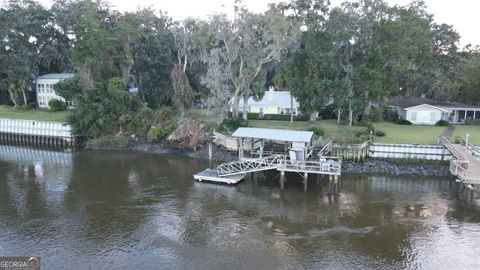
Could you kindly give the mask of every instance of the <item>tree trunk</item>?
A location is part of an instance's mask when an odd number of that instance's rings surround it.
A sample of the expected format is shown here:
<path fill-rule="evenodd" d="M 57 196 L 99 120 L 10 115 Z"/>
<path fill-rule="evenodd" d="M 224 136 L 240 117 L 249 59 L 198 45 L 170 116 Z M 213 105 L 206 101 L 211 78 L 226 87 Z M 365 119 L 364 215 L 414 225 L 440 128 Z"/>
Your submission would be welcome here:
<path fill-rule="evenodd" d="M 25 92 L 27 90 L 23 89 L 22 88 L 22 92 L 23 98 L 24 106 L 27 106 L 28 104 L 28 100 L 27 96 Z"/>
<path fill-rule="evenodd" d="M 9 96 L 13 104 L 14 104 L 14 108 L 16 108 L 18 104 L 16 98 L 16 94 L 13 92 L 15 91 L 10 88 L 13 86 L 10 86 L 8 90 L 9 94 Z"/>
<path fill-rule="evenodd" d="M 319 112 L 315 111 L 311 113 L 310 116 L 309 121 L 310 123 L 314 123 L 316 121 L 318 114 L 318 113 Z"/>
<path fill-rule="evenodd" d="M 238 117 L 239 107 L 239 96 L 235 94 L 233 98 L 232 109 L 232 116 L 234 117 Z"/>
<path fill-rule="evenodd" d="M 368 116 L 370 112 L 370 108 L 372 103 L 370 100 L 369 95 L 369 91 L 365 91 L 364 96 L 365 94 L 365 99 L 366 105 L 363 110 L 363 116 Z"/>
<path fill-rule="evenodd" d="M 372 101 L 368 100 L 366 106 L 364 107 L 363 114 L 364 117 L 369 115 L 372 104 Z"/>
<path fill-rule="evenodd" d="M 293 123 L 294 115 L 293 111 L 294 107 L 293 97 L 290 93 L 291 99 L 291 107 L 290 118 L 290 122 Z"/>
<path fill-rule="evenodd" d="M 242 111 L 243 118 L 244 120 L 248 120 L 248 101 L 249 97 L 246 93 L 243 97 L 244 101 L 243 99 L 243 113 Z"/>
<path fill-rule="evenodd" d="M 337 115 L 337 123 L 340 124 L 341 120 L 341 110 L 339 107 Z"/>
<path fill-rule="evenodd" d="M 349 100 L 349 126 L 352 126 L 353 122 L 353 115 L 352 106 L 352 102 L 350 98 Z"/>

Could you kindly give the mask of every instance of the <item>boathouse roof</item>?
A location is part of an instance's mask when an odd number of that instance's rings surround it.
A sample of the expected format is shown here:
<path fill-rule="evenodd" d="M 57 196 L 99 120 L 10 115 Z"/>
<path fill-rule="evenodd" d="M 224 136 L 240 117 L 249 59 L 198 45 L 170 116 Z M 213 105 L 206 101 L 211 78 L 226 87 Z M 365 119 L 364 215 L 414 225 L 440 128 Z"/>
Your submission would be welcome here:
<path fill-rule="evenodd" d="M 233 137 L 252 138 L 270 140 L 278 141 L 295 142 L 310 142 L 313 136 L 313 132 L 309 131 L 301 131 L 278 129 L 256 128 L 251 128 L 241 127 L 236 130 L 232 135 Z"/>
<path fill-rule="evenodd" d="M 47 74 L 37 77 L 37 79 L 56 79 L 60 80 L 73 78 L 76 75 L 73 73 L 49 73 L 51 74 Z"/>

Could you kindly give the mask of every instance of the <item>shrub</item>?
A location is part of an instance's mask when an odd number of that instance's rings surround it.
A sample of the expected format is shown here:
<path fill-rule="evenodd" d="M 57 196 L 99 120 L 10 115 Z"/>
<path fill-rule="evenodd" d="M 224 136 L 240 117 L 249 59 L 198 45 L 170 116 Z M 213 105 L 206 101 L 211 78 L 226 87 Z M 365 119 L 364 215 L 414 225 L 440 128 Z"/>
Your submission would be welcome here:
<path fill-rule="evenodd" d="M 371 121 L 367 120 L 363 120 L 357 123 L 359 124 L 357 125 L 367 127 L 368 131 L 373 130 L 374 125 L 373 124 Z"/>
<path fill-rule="evenodd" d="M 335 119 L 337 116 L 337 110 L 333 104 L 331 105 L 330 105 L 323 107 L 322 108 L 319 112 L 319 117 L 323 119 Z"/>
<path fill-rule="evenodd" d="M 323 136 L 325 135 L 325 131 L 320 127 L 316 126 L 312 127 L 308 130 L 313 131 L 314 134 L 318 136 Z"/>
<path fill-rule="evenodd" d="M 167 118 L 173 115 L 174 110 L 171 107 L 167 106 L 163 106 L 157 110 L 156 111 L 157 116 L 159 116 L 161 118 Z"/>
<path fill-rule="evenodd" d="M 122 136 L 116 136 L 106 135 L 108 136 L 103 136 L 95 139 L 89 140 L 86 145 L 87 149 L 100 150 L 104 150 L 123 149 L 127 147 L 128 147 L 129 143 L 130 143 L 129 138 Z"/>
<path fill-rule="evenodd" d="M 248 125 L 248 121 L 243 119 L 242 117 L 235 117 L 237 118 L 232 118 L 226 119 L 220 124 L 219 129 L 221 131 L 231 131 L 235 130 L 240 127 L 247 127 Z"/>
<path fill-rule="evenodd" d="M 367 115 L 367 120 L 369 120 L 371 122 L 381 122 L 383 121 L 384 111 L 382 108 L 373 108 L 370 112 L 368 116 Z"/>
<path fill-rule="evenodd" d="M 397 112 L 392 110 L 393 109 L 386 109 L 384 113 L 384 119 L 387 121 L 396 122 L 400 120 L 399 116 Z"/>
<path fill-rule="evenodd" d="M 153 112 L 149 107 L 143 106 L 138 112 L 126 114 L 120 116 L 119 121 L 120 125 L 124 128 L 127 133 L 132 134 L 136 134 L 141 136 L 145 136 L 151 124 Z"/>
<path fill-rule="evenodd" d="M 286 121 L 290 121 L 290 114 L 265 114 L 261 117 L 259 113 L 248 113 L 247 116 L 249 120 L 273 120 Z M 303 114 L 294 116 L 294 121 L 309 121 L 309 115 L 307 114 Z"/>
<path fill-rule="evenodd" d="M 435 124 L 438 126 L 448 126 L 449 124 L 449 122 L 445 120 L 440 120 Z"/>
<path fill-rule="evenodd" d="M 67 107 L 66 103 L 60 100 L 56 99 L 51 99 L 48 103 L 49 108 L 50 106 L 50 110 L 55 112 L 58 111 L 64 111 L 68 108 Z"/>
<path fill-rule="evenodd" d="M 409 121 L 405 119 L 401 119 L 397 121 L 396 124 L 401 125 L 411 125 L 413 124 Z"/>
<path fill-rule="evenodd" d="M 379 137 L 383 137 L 387 134 L 383 131 L 379 130 L 377 130 L 375 134 L 375 135 Z"/>
<path fill-rule="evenodd" d="M 454 143 L 456 144 L 460 144 L 462 139 L 461 137 L 457 136 L 454 138 Z"/>
<path fill-rule="evenodd" d="M 259 113 L 248 113 L 247 116 L 249 120 L 259 120 L 260 118 Z"/>
<path fill-rule="evenodd" d="M 480 120 L 478 119 L 469 119 L 465 120 L 465 125 L 480 125 Z"/>
<path fill-rule="evenodd" d="M 167 129 L 163 127 L 158 127 L 152 126 L 150 130 L 147 135 L 147 139 L 152 142 L 160 140 L 166 138 L 168 135 L 169 134 Z"/>

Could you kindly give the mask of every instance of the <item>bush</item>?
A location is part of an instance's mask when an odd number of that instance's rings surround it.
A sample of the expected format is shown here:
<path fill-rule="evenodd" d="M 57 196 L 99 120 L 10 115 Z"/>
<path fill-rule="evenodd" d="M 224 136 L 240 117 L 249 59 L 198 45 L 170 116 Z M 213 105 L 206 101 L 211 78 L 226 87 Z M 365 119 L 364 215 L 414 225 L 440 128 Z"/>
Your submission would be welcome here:
<path fill-rule="evenodd" d="M 404 119 L 399 119 L 396 123 L 396 124 L 401 125 L 411 125 L 413 124 L 409 121 Z"/>
<path fill-rule="evenodd" d="M 143 106 L 138 112 L 126 114 L 120 116 L 119 121 L 120 125 L 124 128 L 127 133 L 132 134 L 136 134 L 140 136 L 145 136 L 151 124 L 153 112 L 149 107 Z"/>
<path fill-rule="evenodd" d="M 318 136 L 323 136 L 325 135 L 325 131 L 320 127 L 319 127 L 316 126 L 312 127 L 308 130 L 313 131 L 314 134 Z"/>
<path fill-rule="evenodd" d="M 49 108 L 50 106 L 50 110 L 55 112 L 60 111 L 64 111 L 68 108 L 67 107 L 66 103 L 60 100 L 56 99 L 51 99 L 48 103 Z"/>
<path fill-rule="evenodd" d="M 130 143 L 129 138 L 122 136 L 116 136 L 106 135 L 108 136 L 104 136 L 94 139 L 88 141 L 86 147 L 87 149 L 100 150 L 105 150 L 124 149 L 128 147 L 129 143 Z"/>
<path fill-rule="evenodd" d="M 445 120 L 440 120 L 435 124 L 438 126 L 448 126 L 449 124 L 449 122 Z"/>
<path fill-rule="evenodd" d="M 384 114 L 384 110 L 381 108 L 373 108 L 370 112 L 368 116 L 367 115 L 367 120 L 369 120 L 371 122 L 382 122 L 383 120 Z"/>
<path fill-rule="evenodd" d="M 460 136 L 456 136 L 454 139 L 454 143 L 456 144 L 460 144 L 462 139 Z"/>
<path fill-rule="evenodd" d="M 399 116 L 397 112 L 391 109 L 386 109 L 384 113 L 384 119 L 387 121 L 396 122 L 400 120 Z"/>
<path fill-rule="evenodd" d="M 169 134 L 170 133 L 168 128 L 166 127 L 158 127 L 152 126 L 150 130 L 147 135 L 147 139 L 152 142 L 158 141 L 167 137 Z"/>
<path fill-rule="evenodd" d="M 247 116 L 249 120 L 271 120 L 286 121 L 290 121 L 290 114 L 265 114 L 261 117 L 259 113 L 248 113 Z M 304 114 L 300 115 L 294 115 L 294 121 L 309 121 L 309 115 L 307 114 Z"/>
<path fill-rule="evenodd" d="M 334 105 L 330 105 L 323 107 L 319 112 L 319 117 L 322 119 L 333 119 L 337 118 L 337 110 Z"/>
<path fill-rule="evenodd" d="M 387 134 L 383 131 L 379 130 L 377 130 L 375 134 L 375 135 L 379 137 L 383 137 Z"/>
<path fill-rule="evenodd" d="M 357 125 L 366 127 L 369 130 L 367 131 L 373 130 L 374 126 L 372 122 L 368 120 L 363 120 L 359 122 L 358 123 Z"/>
<path fill-rule="evenodd" d="M 155 111 L 156 115 L 160 117 L 161 118 L 168 118 L 173 115 L 174 111 L 171 107 L 167 106 L 162 106 L 162 107 Z"/>
<path fill-rule="evenodd" d="M 259 113 L 248 113 L 247 116 L 248 119 L 251 120 L 259 120 L 260 118 L 260 117 Z"/>
<path fill-rule="evenodd" d="M 226 119 L 221 123 L 219 127 L 219 131 L 232 131 L 237 129 L 240 127 L 247 127 L 248 125 L 248 121 L 243 119 L 242 117 L 235 117 L 237 118 L 232 118 Z"/>
<path fill-rule="evenodd" d="M 466 120 L 465 121 L 465 125 L 480 125 L 480 119 L 468 119 Z"/>

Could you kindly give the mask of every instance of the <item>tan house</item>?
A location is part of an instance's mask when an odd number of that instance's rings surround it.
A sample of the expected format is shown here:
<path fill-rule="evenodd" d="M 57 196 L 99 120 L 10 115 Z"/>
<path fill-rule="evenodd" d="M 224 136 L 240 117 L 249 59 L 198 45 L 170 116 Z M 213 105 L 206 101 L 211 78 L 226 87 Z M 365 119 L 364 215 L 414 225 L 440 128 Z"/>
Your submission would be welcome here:
<path fill-rule="evenodd" d="M 293 102 L 293 111 L 294 115 L 300 115 L 300 105 L 296 98 L 291 95 L 290 91 L 276 91 L 274 87 L 270 87 L 268 91 L 264 95 L 262 99 L 256 100 L 252 97 L 249 98 L 248 103 L 248 112 L 255 113 L 259 113 L 260 115 L 269 114 L 290 114 L 292 106 L 292 100 Z M 239 110 L 241 112 L 243 112 L 243 99 L 240 99 Z M 233 97 L 230 101 L 231 105 L 233 102 Z M 232 111 L 232 105 L 231 108 Z"/>

